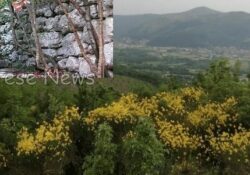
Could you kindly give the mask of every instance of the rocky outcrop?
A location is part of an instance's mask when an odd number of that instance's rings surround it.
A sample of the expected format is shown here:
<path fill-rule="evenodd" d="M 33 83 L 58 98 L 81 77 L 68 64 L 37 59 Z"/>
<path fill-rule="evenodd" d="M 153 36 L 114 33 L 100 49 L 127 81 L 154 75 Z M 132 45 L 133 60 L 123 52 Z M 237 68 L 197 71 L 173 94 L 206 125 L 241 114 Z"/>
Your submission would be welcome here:
<path fill-rule="evenodd" d="M 38 7 L 36 12 L 37 20 L 37 27 L 42 48 L 47 58 L 47 63 L 57 63 L 59 68 L 70 71 L 77 72 L 82 75 L 92 74 L 91 73 L 88 63 L 81 56 L 80 51 L 73 32 L 71 30 L 67 18 L 59 5 L 54 2 Z M 35 61 L 34 56 L 20 48 L 15 48 L 13 40 L 11 23 L 12 19 L 8 18 L 4 18 L 4 22 L 0 17 L 0 59 L 13 65 L 21 64 L 23 66 L 35 66 Z M 87 54 L 95 64 L 96 60 L 93 49 L 91 45 L 93 39 L 89 36 L 87 28 L 88 28 L 88 24 L 73 6 L 67 0 L 63 0 L 64 5 L 67 9 L 71 18 L 76 26 L 77 30 Z M 104 47 L 106 60 L 106 64 L 113 65 L 113 0 L 104 0 L 104 37 L 105 45 Z M 16 27 L 17 40 L 25 47 L 30 45 L 33 41 L 28 18 L 28 14 L 26 10 L 24 10 L 16 15 L 22 20 L 22 24 L 18 24 Z M 91 22 L 96 30 L 98 32 L 98 17 L 97 6 L 95 0 L 88 0 L 88 4 L 85 4 L 83 0 L 76 0 L 84 12 L 89 6 Z M 8 17 L 11 16 L 8 8 L 3 8 L 0 12 Z M 0 61 L 0 66 L 3 65 Z"/>

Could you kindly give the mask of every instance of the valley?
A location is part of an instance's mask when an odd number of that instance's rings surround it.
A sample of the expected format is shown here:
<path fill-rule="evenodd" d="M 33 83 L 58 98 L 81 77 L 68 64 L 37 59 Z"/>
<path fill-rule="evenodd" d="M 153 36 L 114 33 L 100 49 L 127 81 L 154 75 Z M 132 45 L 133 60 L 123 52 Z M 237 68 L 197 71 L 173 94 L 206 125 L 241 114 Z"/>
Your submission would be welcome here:
<path fill-rule="evenodd" d="M 195 76 L 208 68 L 211 63 L 217 60 L 221 59 L 225 59 L 229 60 L 230 64 L 233 66 L 238 64 L 241 77 L 242 80 L 244 80 L 249 72 L 250 60 L 250 50 L 243 49 L 239 49 L 232 47 L 196 48 L 189 48 L 167 47 L 154 47 L 148 46 L 144 44 L 127 43 L 123 42 L 124 43 L 117 43 L 115 50 L 116 66 L 122 66 L 128 70 L 132 71 L 137 71 L 141 73 L 149 74 L 157 76 L 166 77 L 173 76 L 183 80 L 191 79 Z M 124 74 L 124 72 L 117 70 L 118 74 Z"/>

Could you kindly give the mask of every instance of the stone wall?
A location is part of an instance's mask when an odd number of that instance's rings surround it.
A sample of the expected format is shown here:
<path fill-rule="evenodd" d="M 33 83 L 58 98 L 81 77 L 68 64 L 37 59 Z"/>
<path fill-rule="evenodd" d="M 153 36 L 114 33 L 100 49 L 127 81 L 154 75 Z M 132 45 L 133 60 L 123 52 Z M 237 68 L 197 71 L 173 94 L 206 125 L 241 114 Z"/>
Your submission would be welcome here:
<path fill-rule="evenodd" d="M 83 61 L 85 60 L 80 58 L 80 50 L 74 36 L 74 34 L 71 30 L 66 17 L 59 5 L 54 2 L 48 4 L 42 5 L 38 7 L 36 12 L 37 20 L 37 27 L 39 34 L 40 42 L 44 53 L 49 56 L 48 62 L 50 66 L 54 65 L 51 63 L 58 63 L 59 68 L 79 72 L 86 74 L 90 73 L 88 64 Z M 6 66 L 6 64 L 14 66 L 22 66 L 26 67 L 35 66 L 35 59 L 29 52 L 25 52 L 25 50 L 20 48 L 16 49 L 13 42 L 11 26 L 11 18 L 5 18 L 0 21 L 0 63 L 0 67 Z M 105 43 L 104 47 L 106 62 L 106 64 L 111 65 L 113 64 L 113 0 L 104 0 L 104 37 Z M 84 19 L 72 5 L 67 0 L 63 0 L 65 8 L 67 7 L 69 14 L 75 24 L 82 41 L 83 45 L 92 61 L 96 61 L 93 48 L 91 46 L 92 39 L 88 36 L 87 25 L 88 25 Z M 22 12 L 18 13 L 18 17 L 22 22 L 16 26 L 16 32 L 18 40 L 22 46 L 27 46 L 34 42 L 32 38 L 32 31 L 29 23 L 27 10 L 23 10 Z M 91 21 L 97 32 L 98 30 L 98 18 L 97 5 L 94 0 L 77 0 L 78 3 L 85 12 L 88 7 L 90 10 Z M 0 13 L 10 17 L 9 8 L 3 8 Z"/>

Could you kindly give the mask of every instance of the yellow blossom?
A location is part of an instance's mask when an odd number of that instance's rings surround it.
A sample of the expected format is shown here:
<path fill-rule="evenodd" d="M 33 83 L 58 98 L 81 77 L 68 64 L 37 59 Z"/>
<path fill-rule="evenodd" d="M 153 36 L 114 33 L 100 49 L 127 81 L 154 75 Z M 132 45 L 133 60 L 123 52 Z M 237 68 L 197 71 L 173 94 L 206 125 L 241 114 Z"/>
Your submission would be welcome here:
<path fill-rule="evenodd" d="M 157 121 L 157 125 L 159 128 L 158 132 L 160 137 L 164 143 L 168 146 L 173 149 L 188 149 L 193 150 L 197 149 L 200 144 L 199 143 L 201 142 L 199 137 L 194 135 L 189 134 L 188 130 L 190 129 L 186 128 L 180 124 L 178 123 L 161 121 Z"/>
<path fill-rule="evenodd" d="M 74 107 L 70 108 L 66 108 L 65 111 L 55 117 L 51 123 L 45 122 L 44 122 L 36 129 L 34 133 L 30 133 L 27 128 L 23 128 L 18 134 L 19 142 L 18 140 L 17 146 L 17 150 L 19 155 L 22 154 L 28 155 L 30 154 L 34 154 L 39 155 L 46 151 L 58 152 L 54 155 L 63 155 L 64 148 L 65 148 L 71 144 L 71 140 L 69 134 L 70 130 L 69 125 L 71 125 L 73 121 L 80 121 L 80 116 L 78 112 L 78 109 Z"/>

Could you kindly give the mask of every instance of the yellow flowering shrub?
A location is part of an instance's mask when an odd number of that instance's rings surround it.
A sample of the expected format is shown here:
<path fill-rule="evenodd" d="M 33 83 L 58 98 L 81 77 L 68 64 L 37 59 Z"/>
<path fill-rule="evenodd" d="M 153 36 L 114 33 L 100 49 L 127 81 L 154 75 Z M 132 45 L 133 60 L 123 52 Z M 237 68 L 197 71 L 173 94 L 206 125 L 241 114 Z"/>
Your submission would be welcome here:
<path fill-rule="evenodd" d="M 150 98 L 139 99 L 137 95 L 133 94 L 129 94 L 125 96 L 121 97 L 120 101 L 114 102 L 108 106 L 95 109 L 95 110 L 91 111 L 85 121 L 89 125 L 94 125 L 103 120 L 107 121 L 111 121 L 117 123 L 122 123 L 127 122 L 132 123 L 136 122 L 138 117 L 151 117 L 158 118 L 168 116 L 176 116 L 174 115 L 183 116 L 186 114 L 185 105 L 185 100 L 197 100 L 201 98 L 204 94 L 203 90 L 196 88 L 185 88 L 178 92 L 165 92 L 159 93 L 154 96 Z"/>
<path fill-rule="evenodd" d="M 184 105 L 185 103 L 184 99 L 180 96 L 174 93 L 164 92 L 156 95 L 158 102 L 161 106 L 160 107 L 160 111 L 164 113 L 162 114 L 173 115 L 183 115 L 185 113 L 185 109 Z"/>
<path fill-rule="evenodd" d="M 78 109 L 74 107 L 67 108 L 67 109 L 53 119 L 52 122 L 48 123 L 49 122 L 44 122 L 36 129 L 34 133 L 30 132 L 29 132 L 27 128 L 23 128 L 18 134 L 19 142 L 18 140 L 17 146 L 17 150 L 19 155 L 22 154 L 28 155 L 32 154 L 39 155 L 46 152 L 51 152 L 55 153 L 54 156 L 62 156 L 64 153 L 65 148 L 67 148 L 71 143 L 72 142 L 70 138 L 70 125 L 75 121 L 80 121 L 80 114 L 78 113 Z"/>
<path fill-rule="evenodd" d="M 225 122 L 228 121 L 236 120 L 237 116 L 237 114 L 232 115 L 230 114 L 230 110 L 232 110 L 237 103 L 235 98 L 228 98 L 230 99 L 226 99 L 222 104 L 216 103 L 210 103 L 203 105 L 199 105 L 196 110 L 189 112 L 187 118 L 188 116 L 188 120 L 192 125 L 197 126 L 204 126 L 211 122 L 211 121 L 215 121 L 215 124 L 225 125 Z"/>
<path fill-rule="evenodd" d="M 90 112 L 84 121 L 90 126 L 93 126 L 103 121 L 126 124 L 135 124 L 139 117 L 151 117 L 155 121 L 155 125 L 158 129 L 159 136 L 166 145 L 174 149 L 187 149 L 194 150 L 198 148 L 203 148 L 207 145 L 202 145 L 205 141 L 200 138 L 209 138 L 215 135 L 216 125 L 226 125 L 227 122 L 234 122 L 237 118 L 237 114 L 232 110 L 237 103 L 236 99 L 232 97 L 227 99 L 222 103 L 211 102 L 204 104 L 201 97 L 206 97 L 205 93 L 201 88 L 188 87 L 175 92 L 165 92 L 159 93 L 150 98 L 139 99 L 136 95 L 132 94 L 123 97 L 118 101 L 113 103 L 109 106 L 98 108 Z M 205 130 L 207 131 L 204 136 L 200 135 L 198 127 L 203 127 L 206 126 Z"/>
<path fill-rule="evenodd" d="M 198 102 L 201 98 L 201 97 L 205 95 L 205 92 L 200 88 L 190 87 L 186 87 L 188 88 L 184 88 L 180 90 L 180 94 L 182 97 L 183 98 L 187 101 L 191 101 Z"/>
<path fill-rule="evenodd" d="M 89 125 L 93 125 L 103 120 L 107 121 L 111 121 L 117 123 L 121 123 L 126 121 L 130 123 L 134 123 L 135 122 L 137 117 L 146 116 L 148 116 L 147 111 L 146 113 L 147 109 L 143 106 L 149 105 L 150 107 L 150 103 L 140 102 L 137 96 L 133 94 L 129 94 L 129 95 L 121 97 L 121 98 L 118 102 L 114 102 L 109 106 L 98 108 L 90 112 L 88 116 L 85 121 Z"/>
<path fill-rule="evenodd" d="M 216 154 L 222 154 L 230 156 L 232 156 L 236 154 L 244 155 L 244 156 L 240 158 L 244 158 L 244 160 L 248 161 L 248 157 L 245 153 L 249 150 L 250 150 L 250 131 L 249 131 L 243 130 L 245 131 L 240 131 L 233 134 L 227 133 L 228 132 L 223 132 L 220 136 L 216 137 L 212 137 L 210 140 L 210 143 L 213 149 L 213 153 Z"/>
<path fill-rule="evenodd" d="M 193 150 L 197 149 L 200 145 L 201 141 L 199 137 L 195 135 L 191 135 L 189 132 L 189 129 L 178 123 L 172 122 L 161 121 L 157 121 L 157 125 L 159 129 L 158 128 L 158 133 L 162 141 L 169 147 L 175 150 L 180 149 L 186 149 Z"/>
<path fill-rule="evenodd" d="M 149 98 L 140 98 L 134 94 L 123 95 L 119 100 L 109 105 L 90 111 L 86 117 L 81 121 L 77 108 L 68 108 L 61 114 L 55 117 L 50 123 L 44 122 L 33 132 L 29 132 L 27 128 L 23 128 L 19 133 L 19 141 L 17 147 L 18 154 L 33 154 L 38 155 L 49 152 L 53 152 L 55 156 L 61 156 L 67 148 L 72 142 L 70 136 L 70 127 L 73 121 L 80 121 L 85 123 L 90 128 L 95 129 L 98 124 L 105 122 L 111 123 L 115 125 L 120 124 L 116 129 L 119 133 L 122 139 L 130 138 L 135 136 L 131 130 L 140 117 L 148 117 L 153 120 L 158 133 L 158 136 L 168 149 L 177 153 L 187 156 L 186 153 L 196 154 L 196 156 L 200 158 L 206 155 L 211 161 L 210 156 L 219 155 L 226 155 L 243 154 L 245 159 L 248 160 L 247 152 L 250 146 L 250 132 L 237 124 L 238 115 L 235 111 L 237 100 L 232 97 L 224 100 L 224 102 L 209 102 L 202 100 L 206 98 L 206 94 L 202 89 L 190 87 L 181 89 L 173 92 L 165 92 L 159 93 Z M 121 130 L 118 129 L 121 125 Z"/>

